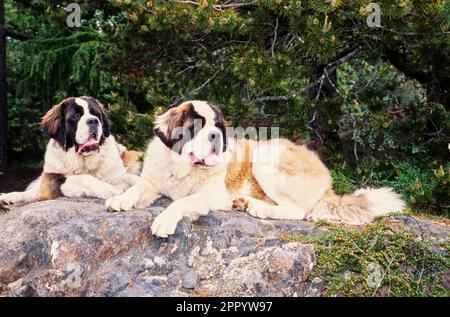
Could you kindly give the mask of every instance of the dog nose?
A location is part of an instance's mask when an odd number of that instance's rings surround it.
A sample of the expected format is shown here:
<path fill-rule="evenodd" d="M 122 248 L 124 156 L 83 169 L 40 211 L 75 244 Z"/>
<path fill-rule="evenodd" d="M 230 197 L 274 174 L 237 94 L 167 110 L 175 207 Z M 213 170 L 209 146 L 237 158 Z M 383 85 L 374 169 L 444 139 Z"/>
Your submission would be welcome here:
<path fill-rule="evenodd" d="M 193 164 L 196 165 L 205 165 L 205 160 L 203 159 L 201 159 L 197 161 Z"/>
<path fill-rule="evenodd" d="M 208 136 L 209 141 L 212 142 L 218 142 L 219 138 L 219 133 L 217 132 L 211 132 Z"/>
<path fill-rule="evenodd" d="M 98 126 L 99 121 L 98 120 L 97 118 L 92 118 L 87 120 L 87 125 L 90 126 L 94 127 Z"/>

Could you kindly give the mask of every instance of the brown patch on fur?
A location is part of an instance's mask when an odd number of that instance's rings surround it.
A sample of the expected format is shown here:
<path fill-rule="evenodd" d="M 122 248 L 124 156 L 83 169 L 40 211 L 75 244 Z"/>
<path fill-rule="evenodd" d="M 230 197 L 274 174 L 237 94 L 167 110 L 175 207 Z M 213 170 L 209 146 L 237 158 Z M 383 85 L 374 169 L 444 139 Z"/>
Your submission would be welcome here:
<path fill-rule="evenodd" d="M 332 197 L 337 196 L 333 189 L 327 189 L 324 194 L 324 196 L 325 198 L 330 197 Z"/>
<path fill-rule="evenodd" d="M 187 112 L 191 109 L 193 108 L 193 104 L 190 102 L 186 102 L 179 105 L 179 106 L 172 109 L 171 113 L 173 114 L 177 114 L 185 112 Z"/>
<path fill-rule="evenodd" d="M 40 124 L 41 128 L 45 128 L 48 132 L 50 134 L 56 134 L 60 128 L 62 112 L 62 105 L 68 100 L 66 99 L 54 106 L 43 116 Z"/>
<path fill-rule="evenodd" d="M 257 199 L 264 200 L 268 199 L 267 195 L 264 192 L 255 178 L 252 173 L 252 160 L 253 150 L 256 145 L 256 142 L 243 139 L 236 141 L 236 145 L 241 144 L 240 148 L 244 153 L 240 153 L 235 149 L 232 160 L 230 162 L 227 167 L 226 184 L 229 193 L 238 195 L 245 185 L 250 186 L 250 196 Z"/>
<path fill-rule="evenodd" d="M 130 150 L 126 150 L 122 152 L 121 157 L 123 163 L 125 167 L 129 167 L 131 164 L 139 162 L 142 160 L 144 153 L 142 152 Z"/>
<path fill-rule="evenodd" d="M 316 176 L 324 175 L 328 174 L 328 169 L 324 165 L 316 154 L 303 145 L 297 145 L 286 139 L 279 139 L 279 142 L 283 145 L 285 145 L 285 149 L 281 155 L 279 159 L 279 163 L 278 168 L 280 172 L 292 176 L 302 172 L 306 172 L 311 175 Z"/>
<path fill-rule="evenodd" d="M 219 108 L 216 106 L 209 103 L 207 104 L 211 107 L 215 114 L 215 126 L 221 131 L 223 139 L 223 146 L 222 150 L 224 153 L 227 149 L 228 147 L 228 142 L 227 137 L 226 128 L 228 124 Z"/>
<path fill-rule="evenodd" d="M 186 128 L 190 126 L 193 122 L 195 118 L 194 119 L 193 113 L 194 107 L 192 103 L 184 103 L 177 107 L 173 108 L 170 112 L 170 116 L 168 117 L 166 122 L 168 126 L 167 137 L 169 140 L 172 139 L 172 134 L 175 129 L 179 127 L 183 127 Z"/>
<path fill-rule="evenodd" d="M 369 203 L 366 198 L 363 194 L 357 195 L 356 196 L 344 194 L 345 195 L 339 195 L 335 194 L 333 190 L 328 190 L 325 194 L 324 200 L 328 203 L 337 206 L 356 206 L 363 209 L 368 209 L 369 207 Z"/>
<path fill-rule="evenodd" d="M 182 147 L 187 140 L 183 140 L 182 133 L 188 129 L 194 126 L 195 119 L 201 119 L 202 117 L 198 115 L 195 110 L 193 104 L 190 102 L 186 102 L 175 108 L 173 108 L 168 111 L 160 117 L 164 122 L 165 125 L 167 125 L 167 131 L 162 131 L 158 128 L 154 129 L 155 133 L 167 147 L 178 152 L 181 152 Z M 180 148 L 174 149 L 175 144 Z"/>
<path fill-rule="evenodd" d="M 370 207 L 369 202 L 363 194 L 352 196 L 354 195 L 339 195 L 335 194 L 333 190 L 329 189 L 325 194 L 325 196 L 322 200 L 326 205 L 326 207 L 331 215 L 333 215 L 337 220 L 342 222 L 355 224 L 356 223 L 362 224 L 363 223 L 368 223 L 373 220 L 373 216 L 370 211 Z"/>
<path fill-rule="evenodd" d="M 66 178 L 63 174 L 49 173 L 43 173 L 41 177 L 40 184 L 39 193 L 37 199 L 39 201 L 51 200 L 63 196 L 61 190 L 61 186 L 64 182 Z"/>
<path fill-rule="evenodd" d="M 249 205 L 249 201 L 246 199 L 242 197 L 237 199 L 236 199 L 232 201 L 232 209 L 237 210 L 246 211 Z"/>
<path fill-rule="evenodd" d="M 340 197 L 339 205 L 357 206 L 363 209 L 368 209 L 369 207 L 369 203 L 364 195 L 360 194 L 355 196 L 351 195 L 344 195 Z"/>

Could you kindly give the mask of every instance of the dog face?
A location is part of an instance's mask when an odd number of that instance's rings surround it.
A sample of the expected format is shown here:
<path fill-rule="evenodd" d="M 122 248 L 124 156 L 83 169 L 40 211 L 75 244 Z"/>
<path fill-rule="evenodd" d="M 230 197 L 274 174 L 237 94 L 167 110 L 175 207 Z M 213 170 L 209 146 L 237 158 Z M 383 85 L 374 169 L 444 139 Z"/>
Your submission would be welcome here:
<path fill-rule="evenodd" d="M 41 127 L 47 136 L 57 141 L 60 146 L 66 151 L 75 146 L 76 153 L 85 156 L 97 153 L 104 141 L 110 134 L 110 124 L 105 112 L 102 104 L 94 98 L 88 97 L 82 97 L 76 98 L 72 97 L 64 100 L 50 109 L 42 119 L 41 123 Z"/>
<path fill-rule="evenodd" d="M 222 114 L 218 108 L 204 101 L 188 101 L 180 105 L 171 109 L 157 118 L 157 126 L 155 129 L 155 133 L 165 145 L 184 160 L 188 161 L 194 166 L 205 169 L 216 165 L 220 162 L 223 155 L 227 148 L 226 128 L 226 124 Z"/>

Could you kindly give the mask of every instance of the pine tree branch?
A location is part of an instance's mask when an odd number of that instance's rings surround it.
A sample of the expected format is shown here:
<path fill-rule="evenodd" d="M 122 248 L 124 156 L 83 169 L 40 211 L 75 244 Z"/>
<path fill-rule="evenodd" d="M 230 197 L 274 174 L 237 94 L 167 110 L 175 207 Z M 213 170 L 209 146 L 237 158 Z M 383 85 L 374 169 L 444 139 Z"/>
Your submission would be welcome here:
<path fill-rule="evenodd" d="M 241 7 L 248 6 L 256 4 L 256 1 L 254 1 L 246 3 L 229 3 L 229 1 L 223 4 L 213 5 L 214 10 L 218 11 L 222 11 L 225 9 L 236 9 Z M 202 4 L 200 3 L 195 1 L 187 0 L 173 0 L 173 2 L 183 4 L 189 4 L 199 6 Z"/>
<path fill-rule="evenodd" d="M 276 23 L 274 29 L 274 35 L 271 48 L 271 53 L 273 59 L 275 56 L 275 47 L 277 39 L 278 33 L 278 29 L 279 23 L 278 16 L 276 19 Z"/>
<path fill-rule="evenodd" d="M 186 95 L 190 96 L 195 95 L 196 93 L 204 88 L 220 73 L 221 69 L 219 68 L 215 73 L 202 84 L 198 87 L 193 90 Z"/>
<path fill-rule="evenodd" d="M 282 100 L 286 101 L 292 99 L 305 92 L 310 90 L 313 87 L 319 84 L 323 83 L 324 79 L 331 73 L 335 71 L 339 66 L 356 55 L 356 54 L 360 52 L 360 47 L 351 51 L 340 58 L 330 63 L 326 66 L 324 68 L 322 75 L 315 80 L 309 84 L 296 90 L 288 95 L 274 96 L 259 96 L 254 100 L 258 102 L 267 101 L 273 101 Z M 320 89 L 318 93 L 320 95 Z"/>
<path fill-rule="evenodd" d="M 7 38 L 8 37 L 21 41 L 25 41 L 33 38 L 33 37 L 26 34 L 21 33 L 17 32 L 10 28 L 6 28 L 5 30 L 5 34 Z"/>
<path fill-rule="evenodd" d="M 444 32 L 435 32 L 431 33 L 421 32 L 409 32 L 399 31 L 392 29 L 384 27 L 382 29 L 385 31 L 395 34 L 407 36 L 426 36 L 430 35 L 434 36 L 439 35 L 449 35 L 450 33 L 450 31 Z"/>

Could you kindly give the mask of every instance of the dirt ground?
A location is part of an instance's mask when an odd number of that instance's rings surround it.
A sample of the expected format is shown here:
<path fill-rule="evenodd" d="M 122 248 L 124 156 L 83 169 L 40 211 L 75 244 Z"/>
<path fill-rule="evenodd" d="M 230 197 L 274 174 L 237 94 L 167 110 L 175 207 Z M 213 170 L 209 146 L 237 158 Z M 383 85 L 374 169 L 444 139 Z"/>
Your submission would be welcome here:
<path fill-rule="evenodd" d="M 16 166 L 12 166 L 4 173 L 0 175 L 0 193 L 5 193 L 15 191 L 24 191 L 28 184 L 39 176 L 42 170 L 41 168 L 32 169 Z"/>

